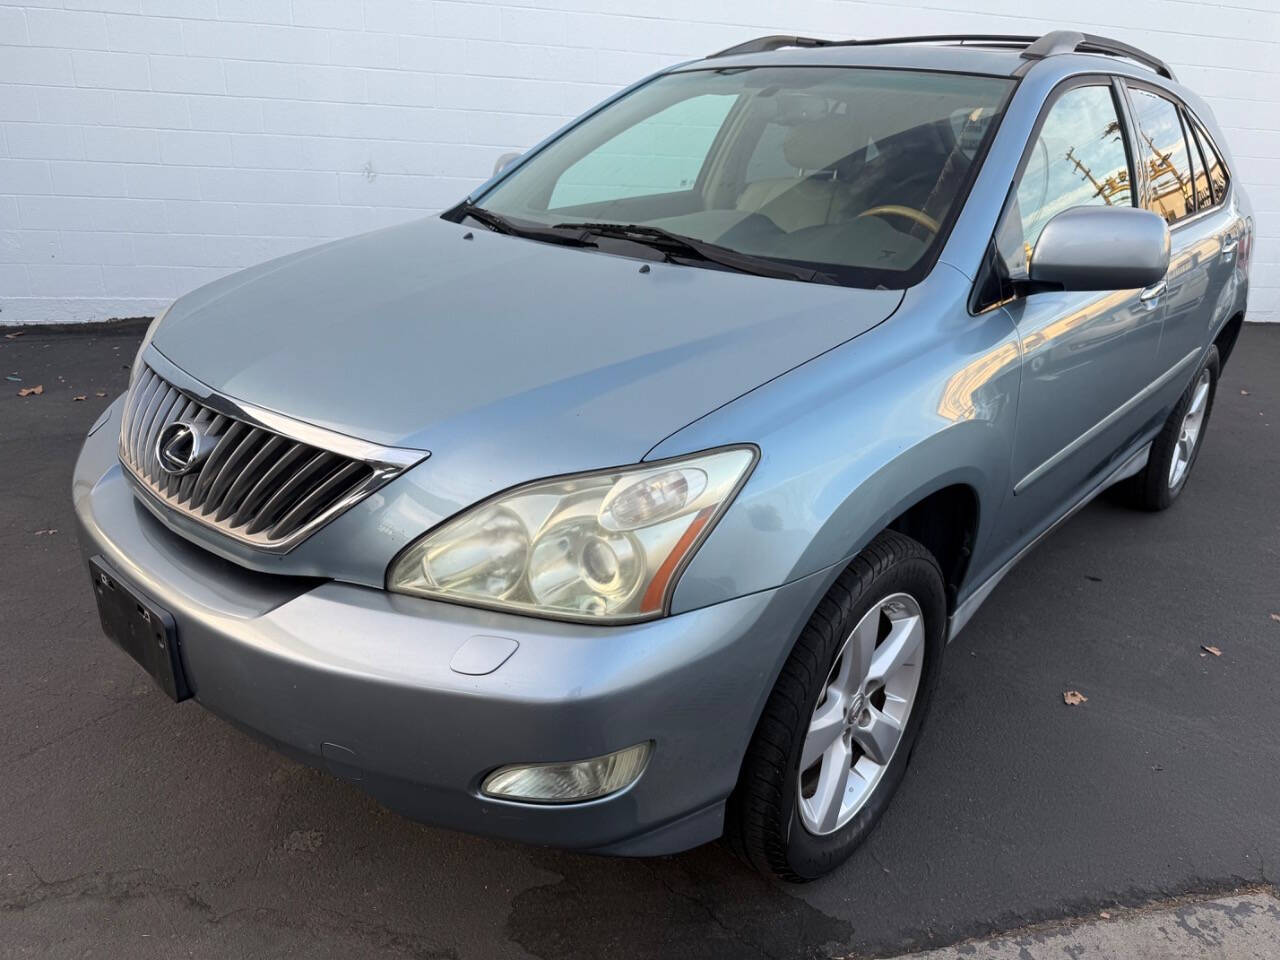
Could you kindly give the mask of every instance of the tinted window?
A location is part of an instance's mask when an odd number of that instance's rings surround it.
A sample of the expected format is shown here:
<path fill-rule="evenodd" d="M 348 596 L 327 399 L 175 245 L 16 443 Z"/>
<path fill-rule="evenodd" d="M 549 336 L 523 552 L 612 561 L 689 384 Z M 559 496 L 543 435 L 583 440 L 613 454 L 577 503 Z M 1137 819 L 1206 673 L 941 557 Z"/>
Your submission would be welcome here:
<path fill-rule="evenodd" d="M 1081 86 L 1066 91 L 1053 103 L 1041 126 L 1017 186 L 1013 202 L 998 232 L 997 242 L 1009 274 L 1016 279 L 1025 277 L 1027 264 L 1044 225 L 1055 215 L 1074 206 L 1090 205 L 1131 206 L 1134 200 L 1130 182 L 1128 152 L 1110 86 Z"/>
<path fill-rule="evenodd" d="M 530 158 L 477 202 L 519 224 L 548 225 L 589 222 L 649 225 L 748 254 L 815 268 L 829 279 L 856 286 L 907 285 L 917 264 L 928 265 L 969 183 L 981 147 L 997 122 L 1013 83 L 1008 78 L 845 67 L 760 67 L 671 73 L 652 80 L 594 114 Z"/>
<path fill-rule="evenodd" d="M 1146 90 L 1131 88 L 1135 117 L 1142 142 L 1142 152 L 1149 176 L 1151 192 L 1149 207 L 1172 224 L 1195 211 L 1189 152 L 1177 108 L 1173 102 Z"/>
<path fill-rule="evenodd" d="M 1192 118 L 1192 127 L 1199 142 L 1206 166 L 1208 170 L 1208 176 L 1213 192 L 1215 202 L 1220 202 L 1225 196 L 1229 181 L 1229 176 L 1224 162 L 1213 146 L 1203 127 L 1198 121 Z"/>

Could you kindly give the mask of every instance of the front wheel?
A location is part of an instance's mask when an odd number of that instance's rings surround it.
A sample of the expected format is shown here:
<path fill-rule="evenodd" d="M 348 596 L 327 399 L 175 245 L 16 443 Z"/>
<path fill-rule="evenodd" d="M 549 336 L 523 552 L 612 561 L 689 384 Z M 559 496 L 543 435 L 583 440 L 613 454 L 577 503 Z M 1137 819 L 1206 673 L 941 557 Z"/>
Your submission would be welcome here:
<path fill-rule="evenodd" d="M 936 561 L 922 545 L 903 535 L 889 531 L 880 534 L 840 575 L 803 630 L 781 672 L 753 736 L 727 816 L 726 834 L 735 850 L 757 869 L 789 881 L 807 881 L 824 875 L 843 862 L 872 830 L 900 784 L 935 685 L 945 636 L 946 607 L 944 583 Z"/>
<path fill-rule="evenodd" d="M 1130 492 L 1135 503 L 1141 508 L 1154 511 L 1167 509 L 1183 490 L 1200 451 L 1214 400 L 1219 375 L 1220 363 L 1216 346 L 1211 346 L 1196 376 L 1180 398 L 1152 445 L 1145 469 L 1131 481 Z"/>

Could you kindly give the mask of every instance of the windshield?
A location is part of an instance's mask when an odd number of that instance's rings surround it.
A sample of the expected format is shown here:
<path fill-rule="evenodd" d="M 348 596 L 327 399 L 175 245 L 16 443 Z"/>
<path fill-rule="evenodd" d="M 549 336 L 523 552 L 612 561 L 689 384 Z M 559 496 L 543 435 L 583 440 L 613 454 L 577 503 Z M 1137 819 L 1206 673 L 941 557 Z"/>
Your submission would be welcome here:
<path fill-rule="evenodd" d="M 662 75 L 593 115 L 535 155 L 476 202 L 514 224 L 543 227 L 572 224 L 649 226 L 741 254 L 821 270 L 824 277 L 848 285 L 901 287 L 915 282 L 933 261 L 1013 84 L 1009 79 L 974 75 L 841 67 L 762 67 L 688 71 Z"/>

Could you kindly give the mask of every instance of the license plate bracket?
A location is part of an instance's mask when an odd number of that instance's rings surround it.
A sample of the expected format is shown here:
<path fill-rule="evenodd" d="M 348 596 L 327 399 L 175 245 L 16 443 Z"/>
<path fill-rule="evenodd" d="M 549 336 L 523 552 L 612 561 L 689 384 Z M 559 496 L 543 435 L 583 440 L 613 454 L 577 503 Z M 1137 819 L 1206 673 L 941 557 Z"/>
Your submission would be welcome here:
<path fill-rule="evenodd" d="M 121 579 L 114 569 L 102 557 L 93 557 L 89 562 L 102 629 L 108 638 L 132 657 L 170 698 L 179 701 L 189 698 L 191 693 L 181 662 L 176 625 L 171 615 Z"/>

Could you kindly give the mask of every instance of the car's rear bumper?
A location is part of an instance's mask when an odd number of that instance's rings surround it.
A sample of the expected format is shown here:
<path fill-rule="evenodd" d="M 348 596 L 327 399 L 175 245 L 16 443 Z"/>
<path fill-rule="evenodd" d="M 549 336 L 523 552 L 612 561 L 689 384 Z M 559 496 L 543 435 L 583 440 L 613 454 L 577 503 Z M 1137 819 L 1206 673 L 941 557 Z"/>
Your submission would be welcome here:
<path fill-rule="evenodd" d="M 118 422 L 113 416 L 87 440 L 75 470 L 74 495 L 85 555 L 100 555 L 131 585 L 173 615 L 187 678 L 199 703 L 293 755 L 352 780 L 394 809 L 429 823 L 542 844 L 628 854 L 660 854 L 684 849 L 720 835 L 724 801 L 736 782 L 740 760 L 782 658 L 829 578 L 825 574 L 667 619 L 611 628 L 552 622 L 412 598 L 346 584 L 279 577 L 249 571 L 199 549 L 164 527 L 138 502 L 115 457 Z M 502 764 L 587 759 L 645 741 L 654 744 L 648 766 L 632 787 L 600 800 L 557 806 L 505 802 L 482 797 L 478 787 L 486 774 Z M 458 649 L 474 636 L 505 636 L 519 646 L 495 671 L 481 676 L 458 673 L 450 665 Z"/>

